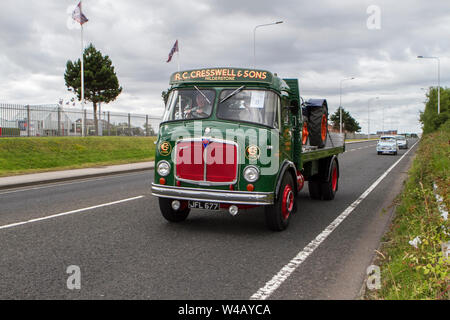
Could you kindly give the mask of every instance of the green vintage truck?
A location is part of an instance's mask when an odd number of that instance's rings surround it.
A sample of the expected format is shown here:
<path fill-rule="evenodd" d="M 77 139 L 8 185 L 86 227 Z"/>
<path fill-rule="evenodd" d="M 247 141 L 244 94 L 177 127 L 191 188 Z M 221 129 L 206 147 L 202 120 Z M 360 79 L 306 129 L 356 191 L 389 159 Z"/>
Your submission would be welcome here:
<path fill-rule="evenodd" d="M 280 231 L 287 227 L 292 215 L 298 209 L 294 198 L 308 180 L 309 195 L 315 200 L 333 200 L 338 189 L 339 171 L 338 154 L 345 151 L 344 136 L 328 132 L 328 107 L 326 99 L 312 99 L 305 101 L 301 98 L 297 79 L 281 79 L 274 73 L 264 70 L 237 68 L 206 68 L 172 73 L 163 120 L 160 125 L 156 148 L 154 180 L 151 187 L 153 195 L 159 198 L 160 211 L 166 220 L 179 223 L 187 218 L 191 209 L 226 210 L 234 217 L 240 210 L 260 206 L 264 207 L 266 223 L 269 229 Z"/>

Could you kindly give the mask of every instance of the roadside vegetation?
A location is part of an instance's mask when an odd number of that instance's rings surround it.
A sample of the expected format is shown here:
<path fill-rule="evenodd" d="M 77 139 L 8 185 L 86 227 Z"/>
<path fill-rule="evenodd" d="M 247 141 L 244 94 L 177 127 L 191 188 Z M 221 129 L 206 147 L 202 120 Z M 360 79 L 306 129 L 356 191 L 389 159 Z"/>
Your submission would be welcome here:
<path fill-rule="evenodd" d="M 35 138 L 4 138 L 0 139 L 0 176 L 5 176 L 18 174 L 77 168 L 82 168 L 105 165 L 119 164 L 154 160 L 155 144 L 154 146 L 155 137 L 42 137 L 37 137 Z"/>
<path fill-rule="evenodd" d="M 445 213 L 450 207 L 450 130 L 448 89 L 441 91 L 441 114 L 437 116 L 435 94 L 430 91 L 425 111 L 421 116 L 424 132 L 415 158 L 409 172 L 409 176 L 402 192 L 398 198 L 396 213 L 390 229 L 384 237 L 381 246 L 374 264 L 379 266 L 381 270 L 381 288 L 377 290 L 366 290 L 365 299 L 450 299 L 450 260 L 444 256 L 442 244 L 450 242 L 450 225 L 448 217 Z M 442 199 L 437 201 L 436 194 Z"/>

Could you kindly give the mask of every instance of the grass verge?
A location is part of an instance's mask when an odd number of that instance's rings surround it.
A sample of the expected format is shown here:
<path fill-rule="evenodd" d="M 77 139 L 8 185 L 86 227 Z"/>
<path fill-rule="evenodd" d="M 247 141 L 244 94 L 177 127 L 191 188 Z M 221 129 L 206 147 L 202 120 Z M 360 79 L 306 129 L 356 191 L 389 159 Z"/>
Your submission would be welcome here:
<path fill-rule="evenodd" d="M 80 168 L 137 162 L 154 160 L 155 148 L 154 142 L 156 137 L 43 137 L 37 138 L 0 138 L 0 176 L 6 176 L 19 174 L 68 169 Z"/>
<path fill-rule="evenodd" d="M 420 142 L 416 156 L 409 172 L 409 176 L 402 192 L 398 198 L 398 202 L 394 219 L 390 229 L 383 238 L 381 246 L 374 264 L 379 266 L 381 270 L 381 288 L 377 290 L 366 290 L 365 299 L 386 299 L 390 300 L 407 299 L 449 299 L 449 275 L 450 261 L 443 257 L 441 244 L 450 241 L 450 227 L 449 220 L 445 220 L 441 214 L 433 190 L 433 183 L 437 184 L 437 191 L 442 197 L 446 208 L 450 208 L 449 190 L 450 182 L 450 121 L 438 131 L 424 136 Z M 417 237 L 420 241 L 416 247 L 409 243 Z"/>

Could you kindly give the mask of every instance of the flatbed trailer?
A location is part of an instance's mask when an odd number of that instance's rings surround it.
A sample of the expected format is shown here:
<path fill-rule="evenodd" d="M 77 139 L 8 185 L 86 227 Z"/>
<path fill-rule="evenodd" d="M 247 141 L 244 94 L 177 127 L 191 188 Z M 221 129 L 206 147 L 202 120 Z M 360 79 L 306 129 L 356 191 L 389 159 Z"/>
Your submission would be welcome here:
<path fill-rule="evenodd" d="M 339 171 L 338 154 L 345 151 L 344 136 L 328 132 L 328 107 L 326 99 L 311 99 L 306 102 L 301 99 L 297 79 L 282 79 L 269 71 L 240 68 L 209 68 L 176 72 L 171 77 L 165 113 L 160 128 L 157 142 L 154 180 L 152 184 L 152 194 L 158 197 L 161 213 L 170 222 L 181 222 L 187 218 L 191 209 L 226 210 L 235 216 L 240 210 L 263 205 L 268 229 L 280 231 L 287 227 L 294 211 L 299 208 L 294 198 L 308 180 L 310 196 L 315 199 L 333 200 L 338 189 Z"/>

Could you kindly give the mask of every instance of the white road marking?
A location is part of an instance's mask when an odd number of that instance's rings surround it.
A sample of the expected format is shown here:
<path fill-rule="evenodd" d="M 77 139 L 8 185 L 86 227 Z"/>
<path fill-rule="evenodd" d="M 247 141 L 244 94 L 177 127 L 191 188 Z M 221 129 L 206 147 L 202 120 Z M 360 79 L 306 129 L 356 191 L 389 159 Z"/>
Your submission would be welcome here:
<path fill-rule="evenodd" d="M 411 148 L 386 171 L 355 201 L 348 207 L 329 225 L 313 240 L 304 248 L 268 282 L 254 294 L 249 298 L 252 300 L 264 300 L 270 297 L 274 291 L 278 289 L 281 285 L 314 251 L 344 220 L 377 186 L 397 165 L 413 148 L 418 141 L 417 141 Z"/>
<path fill-rule="evenodd" d="M 377 146 L 375 145 L 371 145 L 363 147 L 347 150 L 343 153 L 345 153 L 350 152 L 363 149 Z"/>
<path fill-rule="evenodd" d="M 27 224 L 46 220 L 59 217 L 82 212 L 94 209 L 113 205 L 121 203 L 139 199 L 145 197 L 142 195 L 140 196 L 134 197 L 116 201 L 111 202 L 93 206 L 89 207 L 70 211 L 56 214 L 39 218 L 37 218 L 25 221 L 13 223 L 11 224 L 0 226 L 0 230 L 14 227 Z"/>

